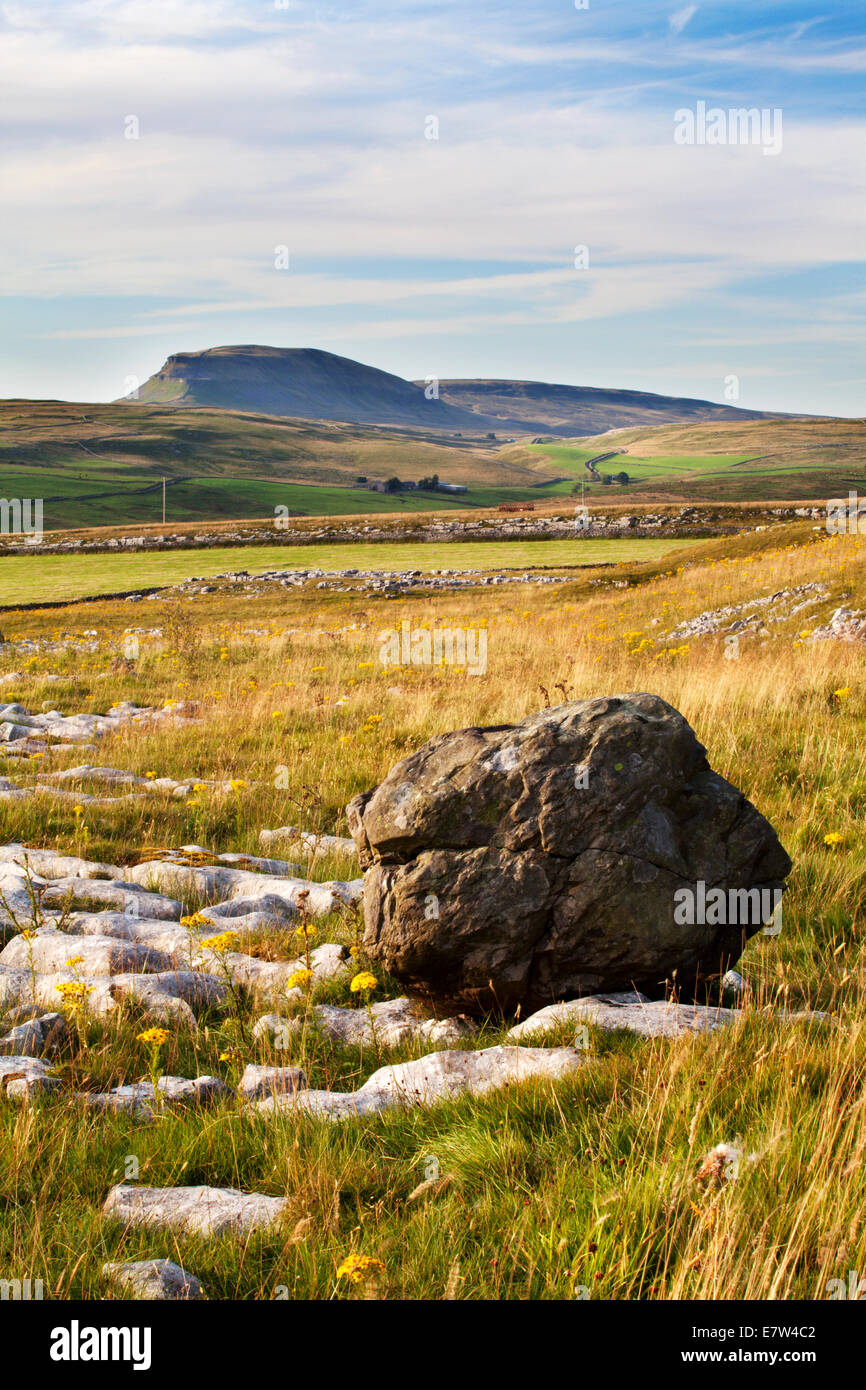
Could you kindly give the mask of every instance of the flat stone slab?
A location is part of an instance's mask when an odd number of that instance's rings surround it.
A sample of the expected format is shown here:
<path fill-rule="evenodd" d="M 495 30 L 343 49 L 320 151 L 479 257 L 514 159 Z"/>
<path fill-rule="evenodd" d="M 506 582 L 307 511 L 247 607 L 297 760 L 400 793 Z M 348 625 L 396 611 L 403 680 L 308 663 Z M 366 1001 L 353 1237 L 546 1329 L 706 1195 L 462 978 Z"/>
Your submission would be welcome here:
<path fill-rule="evenodd" d="M 591 996 L 545 1007 L 508 1031 L 507 1037 L 515 1040 L 544 1034 L 562 1027 L 592 1024 L 608 1031 L 624 1029 L 644 1037 L 678 1037 L 688 1033 L 706 1033 L 730 1026 L 744 1016 L 741 1011 L 721 1007 L 677 1003 L 673 1001 L 651 1001 L 636 992 Z M 819 1012 L 803 1011 L 799 1013 L 779 1013 L 773 1016 L 783 1021 L 790 1022 L 800 1019 L 825 1020 L 830 1016 Z"/>
<path fill-rule="evenodd" d="M 192 720 L 182 718 L 192 710 L 186 702 L 167 705 L 161 709 L 153 707 L 139 707 L 127 701 L 111 707 L 105 716 L 81 713 L 65 716 L 56 710 L 31 714 L 22 705 L 14 704 L 0 707 L 0 742 L 26 738 L 44 742 L 60 740 L 68 744 L 80 744 L 113 732 L 131 723 L 140 723 L 166 719 L 173 723 L 188 723 Z"/>
<path fill-rule="evenodd" d="M 318 882 L 310 880 L 228 867 L 183 865 L 166 860 L 152 860 L 140 864 L 129 870 L 129 878 L 139 884 L 151 885 L 162 891 L 187 895 L 193 892 L 218 901 L 214 909 L 208 908 L 208 912 L 215 911 L 233 899 L 243 898 L 258 907 L 256 900 L 266 896 L 280 899 L 288 908 L 299 911 L 301 903 L 311 916 L 323 916 L 341 906 L 360 900 L 363 890 L 363 880 Z"/>
<path fill-rule="evenodd" d="M 478 1051 L 449 1050 L 433 1053 L 416 1060 L 382 1068 L 375 1072 L 362 1087 L 352 1093 L 308 1090 L 285 1096 L 272 1096 L 257 1103 L 254 1110 L 264 1115 L 299 1110 L 330 1119 L 339 1119 L 401 1107 L 427 1106 L 466 1093 L 482 1095 L 506 1085 L 535 1080 L 554 1080 L 571 1074 L 586 1064 L 586 1056 L 571 1048 L 531 1048 L 498 1046 Z"/>
<path fill-rule="evenodd" d="M 20 969 L 30 969 L 42 974 L 52 974 L 67 968 L 67 962 L 72 958 L 81 958 L 78 962 L 82 974 L 90 976 L 109 976 L 130 972 L 154 972 L 172 969 L 173 961 L 169 956 L 144 943 L 105 936 L 76 936 L 46 926 L 29 937 L 17 936 L 0 952 L 0 964 Z"/>
<path fill-rule="evenodd" d="M 179 1232 L 209 1237 L 225 1235 L 244 1235 L 254 1231 L 272 1229 L 280 1223 L 287 1206 L 287 1199 L 208 1186 L 176 1187 L 148 1187 L 137 1185 L 116 1185 L 110 1191 L 103 1207 L 104 1216 L 131 1226 L 167 1228 Z"/>
<path fill-rule="evenodd" d="M 150 892 L 139 882 L 116 880 L 112 882 L 82 877 L 64 877 L 53 882 L 43 897 L 45 908 L 62 908 L 65 899 L 78 900 L 90 900 L 105 907 L 145 918 L 178 921 L 182 912 L 182 902 L 157 892 Z"/>
<path fill-rule="evenodd" d="M 171 1107 L 208 1105 L 234 1095 L 233 1091 L 221 1078 L 207 1075 L 192 1079 L 166 1075 L 157 1078 L 156 1090 L 151 1081 L 145 1080 L 120 1086 L 109 1092 L 79 1094 L 89 1109 L 151 1114 L 157 1112 L 163 1104 Z"/>
<path fill-rule="evenodd" d="M 321 1004 L 314 1006 L 311 1015 L 315 1028 L 321 1033 L 348 1046 L 370 1046 L 375 1042 L 384 1047 L 394 1047 L 412 1040 L 448 1046 L 472 1035 L 476 1028 L 469 1020 L 462 1017 L 439 1019 L 425 1017 L 417 1003 L 406 997 L 374 1003 L 370 1008 L 351 1009 Z M 259 1020 L 253 1031 L 255 1037 L 272 1039 L 282 1046 L 282 1039 L 298 1035 L 304 1029 L 304 1020 L 300 1016 L 289 1019 L 270 1013 Z"/>
<path fill-rule="evenodd" d="M 276 842 L 285 842 L 293 849 L 315 859 L 329 854 L 356 855 L 357 850 L 353 839 L 328 834 L 316 835 L 310 832 L 303 831 L 296 827 L 285 826 L 274 829 L 263 829 L 260 833 L 259 838 L 262 845 L 267 846 Z"/>
<path fill-rule="evenodd" d="M 0 1056 L 0 1095 L 4 1094 L 10 1098 L 22 1098 L 29 1094 L 31 1090 L 52 1090 L 60 1086 L 60 1080 L 51 1073 L 48 1064 L 38 1058 L 22 1055 Z"/>
<path fill-rule="evenodd" d="M 31 849 L 17 842 L 0 846 L 0 863 L 12 863 L 22 867 L 28 866 L 32 873 L 49 880 L 73 877 L 91 878 L 98 875 L 113 879 L 122 879 L 124 870 L 116 866 L 75 856 L 64 855 L 52 850 Z"/>
<path fill-rule="evenodd" d="M 130 972 L 111 976 L 82 976 L 69 969 L 33 976 L 30 971 L 5 966 L 0 962 L 0 1007 L 30 1006 L 56 1008 L 62 997 L 57 985 L 77 981 L 87 987 L 86 1010 L 97 1018 L 113 1012 L 124 998 L 134 997 L 149 1015 L 162 1021 L 196 1027 L 195 1009 L 223 1005 L 228 997 L 228 988 L 225 982 L 205 972 L 185 970 L 167 971 L 151 974 Z"/>
<path fill-rule="evenodd" d="M 151 1301 L 162 1300 L 186 1301 L 199 1300 L 205 1297 L 202 1283 L 197 1277 L 167 1258 L 127 1262 L 105 1262 L 102 1267 L 102 1275 L 120 1291 L 134 1298 Z"/>

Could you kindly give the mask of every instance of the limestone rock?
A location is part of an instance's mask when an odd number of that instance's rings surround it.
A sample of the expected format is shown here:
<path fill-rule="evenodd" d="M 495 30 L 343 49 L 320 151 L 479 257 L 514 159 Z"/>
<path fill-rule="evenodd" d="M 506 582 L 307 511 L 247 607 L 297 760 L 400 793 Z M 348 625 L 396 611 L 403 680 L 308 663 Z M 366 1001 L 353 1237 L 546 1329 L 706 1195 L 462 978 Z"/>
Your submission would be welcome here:
<path fill-rule="evenodd" d="M 30 1019 L 12 1028 L 9 1034 L 0 1040 L 0 1055 L 13 1055 L 37 1057 L 45 1053 L 53 1053 L 60 1049 L 67 1039 L 67 1027 L 63 1015 L 55 1012 Z"/>
<path fill-rule="evenodd" d="M 227 1235 L 246 1235 L 254 1231 L 271 1229 L 279 1225 L 286 1208 L 286 1199 L 222 1188 L 200 1186 L 165 1188 L 137 1185 L 116 1185 L 110 1191 L 103 1208 L 104 1216 L 131 1226 L 167 1228 L 184 1234 L 208 1237 Z"/>
<path fill-rule="evenodd" d="M 0 1056 L 0 1097 L 4 1094 L 9 1098 L 26 1098 L 32 1091 L 57 1089 L 60 1085 L 60 1080 L 53 1075 L 48 1065 L 40 1059 L 28 1056 Z"/>
<path fill-rule="evenodd" d="M 550 1080 L 569 1075 L 585 1064 L 586 1058 L 572 1048 L 531 1048 L 500 1046 L 478 1051 L 449 1050 L 433 1053 L 416 1060 L 382 1068 L 375 1072 L 362 1087 L 352 1093 L 304 1090 L 293 1095 L 273 1096 L 257 1104 L 256 1111 L 263 1114 L 302 1110 L 326 1118 L 337 1119 L 378 1112 L 395 1107 L 426 1106 L 465 1093 L 483 1095 L 504 1085 L 535 1080 Z"/>
<path fill-rule="evenodd" d="M 169 1259 L 153 1259 L 144 1261 L 118 1262 L 105 1262 L 102 1267 L 102 1275 L 122 1292 L 135 1298 L 151 1301 L 160 1300 L 190 1301 L 204 1298 L 204 1289 L 199 1279 Z"/>
<path fill-rule="evenodd" d="M 20 969 L 31 969 L 43 974 L 51 974 L 64 969 L 69 958 L 80 958 L 80 969 L 83 975 L 109 976 L 126 972 L 170 970 L 172 962 L 168 956 L 146 944 L 105 936 L 75 936 L 47 927 L 38 930 L 29 937 L 17 936 L 0 952 L 0 964 Z"/>
<path fill-rule="evenodd" d="M 275 1067 L 262 1065 L 248 1064 L 241 1078 L 237 1093 L 246 1100 L 257 1100 L 276 1094 L 292 1093 L 306 1088 L 306 1075 L 297 1067 Z"/>
<path fill-rule="evenodd" d="M 365 872 L 365 949 L 412 994 L 430 1000 L 440 1012 L 515 1007 L 534 1010 L 562 998 L 635 988 L 658 998 L 674 973 L 683 993 L 699 978 L 728 968 L 763 921 L 688 922 L 677 909 L 681 891 L 699 899 L 699 884 L 723 891 L 762 889 L 766 899 L 781 889 L 791 865 L 771 826 L 737 789 L 710 769 L 703 748 L 682 715 L 655 695 L 635 694 L 572 702 L 533 715 L 516 725 L 470 728 L 437 737 L 394 767 L 378 788 L 354 799 L 346 812 Z"/>
<path fill-rule="evenodd" d="M 394 1047 L 410 1041 L 438 1044 L 446 1047 L 472 1035 L 475 1026 L 466 1018 L 437 1019 L 424 1017 L 417 1003 L 406 997 L 374 1003 L 369 1008 L 352 1009 L 322 1004 L 314 1006 L 311 1012 L 312 1023 L 318 1031 L 345 1045 L 354 1046 L 371 1046 L 375 1042 L 382 1047 Z M 262 1016 L 254 1028 L 254 1036 L 261 1038 L 267 1037 L 278 1046 L 285 1046 L 287 1039 L 300 1033 L 305 1025 L 302 1017 L 287 1019 L 275 1014 Z"/>

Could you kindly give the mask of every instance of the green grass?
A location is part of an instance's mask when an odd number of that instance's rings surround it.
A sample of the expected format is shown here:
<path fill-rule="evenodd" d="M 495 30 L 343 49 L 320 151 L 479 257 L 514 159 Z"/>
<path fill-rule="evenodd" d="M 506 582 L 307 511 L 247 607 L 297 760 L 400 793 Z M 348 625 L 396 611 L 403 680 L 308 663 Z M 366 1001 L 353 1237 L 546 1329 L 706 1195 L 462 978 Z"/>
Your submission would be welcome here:
<path fill-rule="evenodd" d="M 697 543 L 693 540 L 627 538 L 610 540 L 466 542 L 451 544 L 355 544 L 196 549 L 141 554 L 41 555 L 0 557 L 0 606 L 60 600 L 128 591 L 177 582 L 192 576 L 208 577 L 231 570 L 246 569 L 250 574 L 280 568 L 338 570 L 352 568 L 391 571 L 410 569 L 426 571 L 443 568 L 480 570 L 550 568 L 656 559 Z"/>
<path fill-rule="evenodd" d="M 143 403 L 105 404 L 0 400 L 0 490 L 5 496 L 45 498 L 45 525 L 52 529 L 160 521 L 162 477 L 169 479 L 167 518 L 177 522 L 267 515 L 277 504 L 323 516 L 369 511 L 417 511 L 461 505 L 443 495 L 433 500 L 417 494 L 394 498 L 352 490 L 355 477 L 417 479 L 431 474 L 470 487 L 462 505 L 484 506 L 562 496 L 583 479 L 592 498 L 619 502 L 633 492 L 641 501 L 734 500 L 831 496 L 863 482 L 866 448 L 863 422 L 839 420 L 715 422 L 633 428 L 550 445 L 506 444 L 479 438 L 430 435 L 411 430 L 290 419 L 206 408 L 183 410 Z M 586 459 L 620 445 L 630 452 L 599 465 L 604 472 L 627 471 L 634 481 L 627 487 L 593 485 L 582 465 Z"/>
<path fill-rule="evenodd" d="M 164 633 L 147 641 L 134 671 L 112 669 L 130 607 L 106 600 L 83 609 L 4 614 L 4 636 L 13 640 L 97 631 L 97 650 L 2 651 L 2 669 L 23 672 L 4 692 L 32 708 L 105 710 L 114 700 L 194 699 L 200 718 L 186 727 L 129 728 L 100 742 L 98 752 L 62 751 L 3 770 L 23 785 L 83 759 L 140 772 L 245 778 L 250 785 L 226 797 L 203 793 L 189 804 L 159 794 L 75 815 L 73 804 L 44 799 L 0 803 L 0 842 L 16 840 L 124 864 L 140 846 L 198 843 L 220 851 L 256 852 L 260 828 L 290 823 L 344 833 L 348 798 L 377 784 L 397 761 L 448 729 L 511 722 L 553 700 L 652 690 L 685 714 L 716 768 L 769 818 L 794 861 L 781 936 L 752 939 L 739 966 L 754 990 L 737 1026 L 710 1036 L 652 1041 L 590 1029 L 587 1064 L 571 1078 L 336 1125 L 305 1118 L 256 1119 L 231 1100 L 204 1114 L 166 1115 L 148 1124 L 86 1113 L 70 1092 L 139 1080 L 148 1068 L 132 1010 L 85 1024 L 58 1061 L 66 1092 L 26 1107 L 0 1100 L 0 1267 L 5 1277 L 43 1278 L 47 1298 L 104 1298 L 103 1260 L 170 1257 L 200 1275 L 212 1299 L 363 1299 L 367 1288 L 336 1279 L 346 1254 L 367 1253 L 385 1266 L 371 1293 L 387 1299 L 570 1300 L 581 1287 L 602 1300 L 824 1300 L 828 1281 L 863 1267 L 866 1196 L 866 841 L 866 688 L 861 651 L 849 643 L 805 645 L 798 637 L 844 601 L 866 608 L 866 537 L 815 538 L 808 525 L 704 543 L 664 573 L 644 571 L 640 588 L 613 588 L 629 571 L 591 573 L 562 590 L 532 587 L 385 600 L 312 592 L 202 597 L 192 605 L 153 604 L 149 618 Z M 142 1184 L 222 1184 L 288 1198 L 284 1229 L 251 1240 L 175 1238 L 157 1230 L 125 1230 L 100 1216 L 109 1187 L 124 1180 L 132 1156 Z M 309 1033 L 281 1052 L 250 1045 L 231 1009 L 200 1017 L 198 1031 L 173 1030 L 159 1060 L 166 1072 L 237 1077 L 241 1061 L 302 1065 L 316 1084 L 347 1088 L 418 1049 L 341 1048 Z M 485 677 L 415 668 L 384 672 L 374 662 L 380 630 L 401 620 L 488 623 L 489 663 Z M 668 647 L 664 635 L 686 618 L 806 582 L 826 584 L 827 597 L 728 660 L 717 636 Z M 738 1143 L 745 1156 L 736 1179 L 713 1187 L 696 1179 L 702 1157 L 719 1142 Z M 319 921 L 319 940 L 356 941 L 350 913 Z M 827 1009 L 829 1024 L 783 1024 L 777 1014 L 784 1007 Z M 410 1202 L 432 1159 L 449 1183 Z M 491 1017 L 472 1046 L 500 1042 L 507 1025 Z M 345 982 L 323 986 L 319 998 L 350 1004 Z M 346 869 L 326 860 L 313 875 L 323 879 Z M 383 974 L 375 999 L 399 992 Z M 244 1023 L 264 1011 L 243 1000 Z"/>
<path fill-rule="evenodd" d="M 591 481 L 583 465 L 588 458 L 618 447 L 627 451 L 597 465 L 602 474 L 629 473 L 629 489 L 641 501 L 742 501 L 830 497 L 863 485 L 866 462 L 866 431 L 861 420 L 783 420 L 674 424 L 613 430 L 594 438 L 579 439 L 568 443 L 525 446 L 510 451 L 514 460 L 535 457 L 552 469 L 566 469 L 573 478 L 587 481 L 586 491 L 596 499 L 615 496 L 614 489 Z"/>

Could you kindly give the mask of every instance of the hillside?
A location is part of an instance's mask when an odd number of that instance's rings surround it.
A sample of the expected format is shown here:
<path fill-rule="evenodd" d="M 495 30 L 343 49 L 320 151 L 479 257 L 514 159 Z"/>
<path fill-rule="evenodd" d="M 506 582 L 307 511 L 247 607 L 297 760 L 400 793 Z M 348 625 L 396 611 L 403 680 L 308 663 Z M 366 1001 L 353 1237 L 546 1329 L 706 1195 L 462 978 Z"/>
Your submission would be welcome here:
<path fill-rule="evenodd" d="M 866 475 L 866 422 L 860 420 L 789 418 L 743 421 L 718 421 L 612 430 L 598 435 L 533 445 L 516 444 L 503 447 L 500 456 L 519 463 L 534 459 L 549 472 L 579 482 L 587 497 L 610 495 L 610 490 L 587 474 L 586 460 L 614 450 L 622 452 L 600 465 L 603 473 L 628 473 L 628 495 L 641 502 L 741 502 L 778 499 L 821 500 L 863 488 Z"/>
<path fill-rule="evenodd" d="M 424 390 L 391 373 L 325 351 L 252 345 L 215 347 L 204 351 L 174 354 L 139 390 L 137 401 L 173 407 L 207 407 L 320 420 L 386 424 L 453 432 L 490 429 L 486 420 L 479 421 L 472 412 L 426 397 Z"/>
<path fill-rule="evenodd" d="M 670 422 L 701 421 L 737 421 L 779 418 L 768 412 L 750 411 L 702 400 L 660 395 L 645 392 L 559 385 L 540 381 L 480 380 L 444 380 L 439 383 L 440 399 L 452 407 L 473 413 L 480 419 L 496 418 L 501 429 L 522 433 L 535 432 L 565 436 L 597 434 L 607 430 L 640 425 L 648 427 Z"/>
<path fill-rule="evenodd" d="M 536 508 L 566 497 L 577 483 L 602 501 L 601 487 L 584 468 L 585 461 L 616 448 L 626 451 L 603 469 L 628 474 L 629 486 L 604 501 L 634 496 L 634 502 L 827 498 L 862 485 L 866 463 L 866 425 L 863 421 L 794 419 L 696 422 L 618 430 L 538 445 L 391 427 L 295 419 L 199 407 L 183 409 L 132 402 L 101 405 L 15 400 L 0 402 L 0 496 L 42 498 L 47 529 L 158 523 L 162 515 L 162 478 L 166 478 L 167 521 L 174 523 L 273 516 L 276 505 L 309 517 L 398 511 L 407 513 L 455 506 L 494 507 L 501 502 L 532 502 Z M 417 479 L 435 473 L 444 481 L 467 485 L 467 494 L 403 492 L 392 496 L 353 486 L 357 477 Z"/>
<path fill-rule="evenodd" d="M 0 496 L 43 497 L 47 528 L 160 520 L 163 478 L 168 479 L 168 518 L 177 521 L 200 518 L 265 516 L 281 503 L 303 514 L 393 510 L 396 499 L 352 486 L 359 475 L 382 480 L 394 475 L 413 480 L 436 473 L 441 479 L 487 490 L 532 488 L 550 474 L 544 459 L 507 460 L 488 443 L 393 428 L 306 421 L 201 408 L 181 410 L 139 403 L 101 404 L 9 400 L 0 402 Z M 412 495 L 414 509 L 448 504 L 445 494 Z M 396 500 L 401 508 L 410 503 L 401 496 Z"/>
<path fill-rule="evenodd" d="M 412 382 L 357 361 L 315 349 L 241 345 L 174 354 L 140 387 L 135 401 L 173 408 L 207 407 L 288 417 L 397 426 L 453 433 L 486 434 L 593 434 L 610 429 L 672 422 L 763 419 L 769 415 L 704 401 L 640 392 L 510 380 L 440 380 L 438 399 L 427 399 L 423 382 Z"/>

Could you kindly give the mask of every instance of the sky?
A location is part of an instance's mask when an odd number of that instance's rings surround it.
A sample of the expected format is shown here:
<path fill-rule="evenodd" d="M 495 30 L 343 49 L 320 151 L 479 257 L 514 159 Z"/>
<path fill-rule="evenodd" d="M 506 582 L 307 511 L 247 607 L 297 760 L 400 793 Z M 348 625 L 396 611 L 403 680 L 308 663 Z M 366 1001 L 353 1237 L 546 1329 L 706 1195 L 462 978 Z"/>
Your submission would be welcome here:
<path fill-rule="evenodd" d="M 174 353 L 242 342 L 322 348 L 411 378 L 505 377 L 653 391 L 767 409 L 863 416 L 866 11 L 860 0 L 815 5 L 789 0 L 730 0 L 681 6 L 661 0 L 435 0 L 287 0 L 0 0 L 0 396 L 103 401 L 128 393 Z M 763 112 L 763 127 L 744 131 L 728 113 L 743 107 Z"/>

